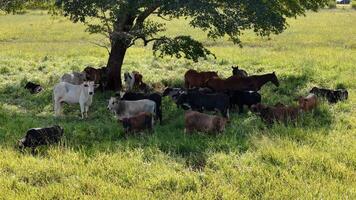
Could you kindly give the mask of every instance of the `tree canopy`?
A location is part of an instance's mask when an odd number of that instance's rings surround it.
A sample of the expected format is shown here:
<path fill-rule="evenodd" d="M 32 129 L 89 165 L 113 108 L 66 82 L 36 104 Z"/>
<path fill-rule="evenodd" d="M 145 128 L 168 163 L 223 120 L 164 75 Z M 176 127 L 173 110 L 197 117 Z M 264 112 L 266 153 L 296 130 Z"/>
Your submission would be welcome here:
<path fill-rule="evenodd" d="M 170 20 L 174 18 L 184 18 L 189 21 L 189 26 L 203 30 L 212 40 L 227 36 L 234 44 L 241 44 L 240 37 L 244 30 L 252 29 L 258 36 L 268 36 L 271 34 L 278 34 L 284 31 L 287 27 L 287 18 L 296 17 L 304 14 L 308 10 L 316 11 L 318 8 L 326 6 L 328 0 L 56 0 L 55 5 L 64 16 L 68 17 L 71 21 L 84 23 L 87 27 L 87 32 L 102 34 L 107 36 L 110 49 L 108 63 L 111 86 L 114 90 L 121 88 L 121 68 L 125 55 L 127 49 L 135 44 L 136 41 L 141 40 L 146 45 L 152 42 L 153 53 L 158 56 L 170 55 L 178 58 L 182 57 L 196 61 L 200 58 L 205 58 L 212 53 L 202 45 L 203 44 L 188 35 L 182 35 L 172 38 L 158 33 L 162 32 L 166 29 L 165 24 L 152 19 L 150 16 L 156 16 L 166 20 Z M 1 0 L 0 9 L 10 13 L 21 6 L 26 2 L 32 2 L 24 0 Z M 37 0 L 40 1 L 52 1 L 50 0 Z"/>

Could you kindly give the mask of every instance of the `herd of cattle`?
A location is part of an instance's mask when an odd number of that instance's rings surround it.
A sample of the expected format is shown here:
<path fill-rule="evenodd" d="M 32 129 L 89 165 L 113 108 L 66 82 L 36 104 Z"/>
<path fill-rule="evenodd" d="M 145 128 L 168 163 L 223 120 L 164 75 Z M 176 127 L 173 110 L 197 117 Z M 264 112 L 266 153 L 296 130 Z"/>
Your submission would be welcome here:
<path fill-rule="evenodd" d="M 248 75 L 246 71 L 233 66 L 231 77 L 224 79 L 218 76 L 217 72 L 210 71 L 206 72 L 200 72 L 191 69 L 186 72 L 184 78 L 186 88 L 167 88 L 161 93 L 155 92 L 149 93 L 150 89 L 147 84 L 143 82 L 143 76 L 138 72 L 125 72 L 124 77 L 126 92 L 117 92 L 115 96 L 110 98 L 107 108 L 122 124 L 126 133 L 152 130 L 156 120 L 162 124 L 162 97 L 167 96 L 171 97 L 178 107 L 185 110 L 185 132 L 191 132 L 195 131 L 213 133 L 223 132 L 230 117 L 229 112 L 237 106 L 240 114 L 245 104 L 253 112 L 260 116 L 262 120 L 268 124 L 276 122 L 296 122 L 301 113 L 313 111 L 317 107 L 319 98 L 324 98 L 330 103 L 335 103 L 348 99 L 348 91 L 343 89 L 333 90 L 314 87 L 307 96 L 295 98 L 299 102 L 298 106 L 285 105 L 279 102 L 273 106 L 262 104 L 260 90 L 267 82 L 272 82 L 277 88 L 280 84 L 275 72 L 261 75 Z M 107 71 L 105 67 L 98 69 L 91 67 L 86 67 L 83 72 L 73 72 L 62 76 L 59 83 L 54 86 L 53 93 L 54 108 L 55 116 L 61 115 L 63 103 L 80 104 L 82 118 L 88 117 L 88 110 L 92 103 L 95 89 L 99 87 L 105 92 L 107 80 Z M 19 146 L 34 148 L 38 146 L 58 142 L 63 134 L 63 129 L 58 126 L 44 128 L 32 129 L 27 132 L 26 136 L 19 141 Z M 44 89 L 39 85 L 30 82 L 24 87 L 32 93 L 38 93 Z M 204 111 L 213 111 L 221 113 L 213 115 L 204 113 Z"/>

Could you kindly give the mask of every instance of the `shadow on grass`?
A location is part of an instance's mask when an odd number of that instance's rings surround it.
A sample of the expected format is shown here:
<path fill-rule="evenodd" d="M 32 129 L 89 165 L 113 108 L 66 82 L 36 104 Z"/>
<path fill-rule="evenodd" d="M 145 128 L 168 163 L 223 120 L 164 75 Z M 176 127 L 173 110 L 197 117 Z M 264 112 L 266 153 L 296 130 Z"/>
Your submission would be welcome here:
<path fill-rule="evenodd" d="M 140 137 L 131 136 L 124 140 L 122 127 L 106 109 L 108 100 L 113 93 L 109 92 L 95 94 L 93 103 L 89 111 L 89 119 L 85 120 L 80 119 L 79 105 L 64 105 L 65 117 L 55 118 L 53 113 L 52 91 L 48 90 L 33 96 L 19 86 L 11 86 L 0 89 L 0 145 L 13 147 L 17 140 L 23 136 L 29 128 L 42 127 L 58 124 L 65 129 L 65 137 L 64 142 L 66 147 L 87 154 L 92 154 L 120 149 L 124 150 L 136 148 L 151 149 L 157 149 L 179 159 L 184 157 L 187 167 L 197 170 L 203 169 L 206 163 L 207 153 L 212 152 L 244 152 L 250 148 L 250 140 L 254 135 L 264 133 L 287 137 L 297 141 L 306 140 L 309 134 L 302 129 L 314 130 L 319 129 L 328 130 L 333 121 L 332 117 L 326 106 L 319 108 L 313 113 L 309 113 L 303 116 L 301 121 L 296 126 L 290 125 L 279 125 L 269 128 L 255 115 L 249 112 L 239 115 L 232 112 L 231 121 L 228 125 L 224 134 L 216 136 L 201 134 L 184 135 L 184 111 L 177 109 L 176 105 L 166 96 L 163 102 L 163 125 L 156 125 L 153 134 Z M 262 92 L 263 102 L 271 105 L 278 101 L 290 105 L 297 92 L 298 88 L 303 88 L 309 80 L 307 76 L 290 76 L 282 79 L 279 89 L 272 85 L 266 85 Z M 180 81 L 169 80 L 168 82 L 180 85 Z"/>

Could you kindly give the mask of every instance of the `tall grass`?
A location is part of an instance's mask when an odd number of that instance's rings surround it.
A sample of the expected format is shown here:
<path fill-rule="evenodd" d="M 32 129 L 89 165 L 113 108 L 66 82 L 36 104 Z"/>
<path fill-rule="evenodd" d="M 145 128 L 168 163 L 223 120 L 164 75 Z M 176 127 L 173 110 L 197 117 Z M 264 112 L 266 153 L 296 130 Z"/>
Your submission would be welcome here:
<path fill-rule="evenodd" d="M 279 124 L 268 127 L 250 111 L 240 115 L 233 113 L 231 121 L 223 134 L 215 137 L 202 134 L 184 135 L 183 111 L 178 109 L 169 98 L 165 98 L 163 104 L 164 125 L 156 125 L 153 135 L 124 138 L 122 128 L 105 108 L 111 93 L 96 93 L 87 120 L 80 120 L 79 105 L 65 105 L 65 117 L 57 118 L 53 117 L 52 88 L 62 74 L 74 70 L 82 70 L 87 64 L 98 65 L 105 64 L 108 56 L 105 50 L 92 45 L 91 41 L 101 40 L 101 36 L 85 34 L 83 25 L 72 23 L 63 18 L 54 18 L 40 11 L 20 15 L 0 17 L 0 192 L 0 198 L 5 199 L 341 199 L 356 199 L 356 176 L 355 85 L 356 42 L 356 12 L 348 10 L 324 10 L 317 13 L 307 13 L 307 17 L 289 21 L 290 27 L 285 33 L 266 39 L 257 37 L 250 32 L 244 32 L 242 49 L 223 39 L 215 41 L 208 40 L 202 32 L 188 27 L 185 20 L 175 20 L 167 23 L 169 35 L 190 34 L 205 44 L 217 55 L 218 59 L 201 60 L 197 63 L 169 58 L 158 59 L 153 57 L 149 47 L 138 46 L 130 49 L 124 63 L 123 70 L 137 70 L 144 74 L 144 81 L 158 85 L 182 85 L 184 72 L 190 68 L 201 70 L 217 70 L 223 78 L 231 75 L 231 64 L 237 64 L 251 74 L 259 74 L 276 71 L 281 83 L 279 89 L 269 83 L 262 90 L 262 102 L 269 104 L 280 102 L 291 105 L 296 105 L 294 98 L 300 95 L 306 95 L 313 86 L 333 88 L 343 86 L 349 90 L 350 100 L 333 105 L 321 101 L 320 106 L 312 113 L 305 114 L 295 126 Z M 65 130 L 65 138 L 62 144 L 49 147 L 41 147 L 35 156 L 28 152 L 20 153 L 14 146 L 16 142 L 29 128 L 47 126 L 59 123 Z M 44 86 L 45 92 L 32 96 L 22 88 L 27 81 L 35 81 Z"/>

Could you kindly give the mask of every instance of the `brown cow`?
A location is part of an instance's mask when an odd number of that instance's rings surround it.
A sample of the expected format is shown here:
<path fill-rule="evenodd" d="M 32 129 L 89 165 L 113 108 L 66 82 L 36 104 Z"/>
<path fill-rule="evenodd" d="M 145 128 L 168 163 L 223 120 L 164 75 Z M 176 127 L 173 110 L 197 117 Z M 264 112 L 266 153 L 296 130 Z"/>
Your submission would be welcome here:
<path fill-rule="evenodd" d="M 154 123 L 154 121 L 153 117 L 151 113 L 144 112 L 140 112 L 140 113 L 132 117 L 128 118 L 123 118 L 122 120 L 118 120 L 122 122 L 124 130 L 125 130 L 125 134 L 132 132 L 139 132 L 143 131 L 147 129 L 151 131 Z"/>
<path fill-rule="evenodd" d="M 295 122 L 299 116 L 300 110 L 298 107 L 288 106 L 278 103 L 277 106 L 268 106 L 258 103 L 260 104 L 253 105 L 250 109 L 254 112 L 259 113 L 262 120 L 269 124 L 271 124 L 276 121 L 278 122 L 282 122 L 287 123 L 288 121 Z"/>
<path fill-rule="evenodd" d="M 185 74 L 185 86 L 187 89 L 197 87 L 204 87 L 204 84 L 211 78 L 218 77 L 218 76 L 217 72 L 210 71 L 204 72 L 199 72 L 195 70 L 189 69 Z"/>
<path fill-rule="evenodd" d="M 103 92 L 107 84 L 107 67 L 102 67 L 98 69 L 88 66 L 82 71 L 85 72 L 87 80 L 96 82 L 94 83 L 96 84 L 100 84 L 101 89 Z"/>
<path fill-rule="evenodd" d="M 296 99 L 298 100 L 300 109 L 301 109 L 306 112 L 311 111 L 316 108 L 318 103 L 317 98 L 315 94 L 309 94 L 307 97 L 303 97 L 301 96 Z"/>
<path fill-rule="evenodd" d="M 194 111 L 187 111 L 185 114 L 185 132 L 192 133 L 190 132 L 196 131 L 214 133 L 220 133 L 224 131 L 226 123 L 227 123 L 227 119 L 218 116 L 210 115 Z"/>
<path fill-rule="evenodd" d="M 255 75 L 247 77 L 242 77 L 232 76 L 226 79 L 222 79 L 220 78 L 214 77 L 210 79 L 206 82 L 205 86 L 212 89 L 216 91 L 224 92 L 225 91 L 259 91 L 263 85 L 270 81 L 278 87 L 279 86 L 279 82 L 275 74 L 275 72 L 271 73 L 262 75 Z"/>

